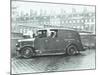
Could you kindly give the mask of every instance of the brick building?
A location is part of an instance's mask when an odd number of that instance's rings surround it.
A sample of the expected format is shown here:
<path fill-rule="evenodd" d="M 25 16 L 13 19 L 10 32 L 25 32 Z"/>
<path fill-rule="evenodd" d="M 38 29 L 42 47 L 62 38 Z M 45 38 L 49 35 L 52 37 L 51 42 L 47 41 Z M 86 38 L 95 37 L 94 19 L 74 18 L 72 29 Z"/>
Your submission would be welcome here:
<path fill-rule="evenodd" d="M 40 11 L 40 16 L 39 14 L 38 16 L 36 11 L 32 12 L 34 11 L 30 10 L 30 14 L 27 13 L 25 14 L 24 15 L 22 11 L 21 13 L 17 12 L 15 9 L 12 11 L 17 13 L 12 14 L 16 16 L 12 16 L 12 29 L 11 31 L 15 33 L 21 33 L 25 34 L 29 31 L 35 32 L 37 29 L 46 28 L 68 28 L 73 29 L 78 31 L 82 31 L 93 32 L 91 33 L 95 34 L 95 12 L 87 12 L 83 13 L 85 12 L 75 13 L 69 13 L 71 14 L 67 13 L 64 13 L 56 15 L 48 15 L 42 14 Z"/>

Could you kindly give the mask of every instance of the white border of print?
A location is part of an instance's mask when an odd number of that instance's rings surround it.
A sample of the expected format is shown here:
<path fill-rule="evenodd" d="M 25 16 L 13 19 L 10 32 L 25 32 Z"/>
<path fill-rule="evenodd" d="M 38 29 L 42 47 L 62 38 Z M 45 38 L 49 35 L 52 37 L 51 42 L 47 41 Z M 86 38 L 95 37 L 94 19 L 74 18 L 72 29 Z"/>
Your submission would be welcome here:
<path fill-rule="evenodd" d="M 9 75 L 10 73 L 10 0 L 0 0 L 0 11 L 1 9 L 0 14 L 0 36 L 1 34 L 0 39 L 0 75 Z M 96 46 L 97 44 L 96 52 L 97 56 L 96 54 L 97 59 L 96 64 L 96 70 L 92 70 L 78 71 L 61 72 L 45 73 L 33 74 L 36 75 L 53 75 L 51 74 L 56 75 L 62 75 L 60 74 L 65 75 L 67 74 L 72 75 L 76 75 L 74 74 L 81 75 L 79 74 L 83 75 L 85 74 L 87 75 L 91 75 L 89 74 L 94 75 L 99 75 L 100 65 L 100 59 L 99 61 L 100 54 L 99 54 L 100 52 L 99 47 L 99 43 L 100 39 L 98 38 L 100 38 L 99 34 L 100 30 L 99 32 L 100 22 L 99 23 L 100 18 L 99 16 L 100 16 L 99 12 L 100 14 L 99 6 L 100 8 L 99 0 L 37 0 L 35 1 L 49 2 L 64 3 L 79 4 L 92 5 L 96 5 L 97 14 L 95 15 L 97 15 L 96 18 L 96 39 L 97 41 Z M 34 75 L 32 74 L 26 74 L 29 75 Z M 32 1 L 34 0 L 29 0 Z"/>

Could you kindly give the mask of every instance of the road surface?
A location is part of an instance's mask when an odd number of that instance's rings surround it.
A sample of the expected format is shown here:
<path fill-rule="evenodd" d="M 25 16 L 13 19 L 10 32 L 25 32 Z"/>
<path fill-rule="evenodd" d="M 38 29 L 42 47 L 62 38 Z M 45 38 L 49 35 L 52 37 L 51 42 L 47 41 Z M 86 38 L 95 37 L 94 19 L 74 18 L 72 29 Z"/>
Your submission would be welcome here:
<path fill-rule="evenodd" d="M 53 55 L 49 56 L 51 55 L 47 56 L 39 56 L 32 58 L 29 59 L 19 58 L 14 57 L 10 60 L 12 60 L 11 64 L 12 74 L 28 73 L 32 73 L 43 72 L 49 72 L 58 71 L 62 71 L 77 70 L 91 69 L 95 69 L 95 51 L 96 50 L 93 49 L 85 51 L 80 54 L 73 56 L 59 55 L 51 56 Z"/>

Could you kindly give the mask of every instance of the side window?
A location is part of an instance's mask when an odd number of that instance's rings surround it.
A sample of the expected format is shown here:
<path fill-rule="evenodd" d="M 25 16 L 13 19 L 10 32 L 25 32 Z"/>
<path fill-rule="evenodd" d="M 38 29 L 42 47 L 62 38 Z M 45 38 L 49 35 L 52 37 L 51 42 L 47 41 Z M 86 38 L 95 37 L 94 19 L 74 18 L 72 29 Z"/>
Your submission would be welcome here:
<path fill-rule="evenodd" d="M 51 30 L 51 32 L 50 37 L 55 38 L 57 37 L 58 33 L 58 31 L 56 30 Z"/>
<path fill-rule="evenodd" d="M 47 30 L 42 30 L 38 31 L 38 37 L 40 38 L 47 37 Z"/>
<path fill-rule="evenodd" d="M 43 30 L 42 35 L 43 37 L 47 37 L 47 30 Z"/>
<path fill-rule="evenodd" d="M 37 34 L 39 38 L 42 38 L 42 32 L 40 31 L 38 31 Z"/>

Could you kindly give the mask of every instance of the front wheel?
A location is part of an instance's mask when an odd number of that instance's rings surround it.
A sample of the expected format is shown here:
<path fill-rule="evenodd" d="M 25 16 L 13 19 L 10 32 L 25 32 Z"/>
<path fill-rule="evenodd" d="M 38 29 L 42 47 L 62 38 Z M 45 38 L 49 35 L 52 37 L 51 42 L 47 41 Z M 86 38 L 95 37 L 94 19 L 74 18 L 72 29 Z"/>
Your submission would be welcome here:
<path fill-rule="evenodd" d="M 28 47 L 24 47 L 26 48 L 23 48 L 21 52 L 21 56 L 25 58 L 29 58 L 33 56 L 34 52 L 33 52 L 32 48 Z"/>
<path fill-rule="evenodd" d="M 67 54 L 72 56 L 78 53 L 78 50 L 76 46 L 74 45 L 70 45 L 66 50 L 66 52 Z"/>

